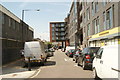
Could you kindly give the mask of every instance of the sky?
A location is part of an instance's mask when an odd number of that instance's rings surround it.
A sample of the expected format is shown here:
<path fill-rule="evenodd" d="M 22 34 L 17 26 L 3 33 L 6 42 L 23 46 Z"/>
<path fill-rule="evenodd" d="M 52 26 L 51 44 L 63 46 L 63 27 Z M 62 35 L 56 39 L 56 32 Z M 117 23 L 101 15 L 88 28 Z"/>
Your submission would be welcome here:
<path fill-rule="evenodd" d="M 33 10 L 38 9 L 40 9 L 39 13 L 38 11 L 25 11 L 24 17 L 24 21 L 30 26 L 34 29 L 34 38 L 41 38 L 43 41 L 43 39 L 49 41 L 49 22 L 64 21 L 65 17 L 67 17 L 67 15 L 69 12 L 71 4 L 71 2 L 2 2 L 1 4 L 14 14 L 21 19 L 22 15 L 21 17 L 22 13 L 22 10 L 29 9 Z"/>

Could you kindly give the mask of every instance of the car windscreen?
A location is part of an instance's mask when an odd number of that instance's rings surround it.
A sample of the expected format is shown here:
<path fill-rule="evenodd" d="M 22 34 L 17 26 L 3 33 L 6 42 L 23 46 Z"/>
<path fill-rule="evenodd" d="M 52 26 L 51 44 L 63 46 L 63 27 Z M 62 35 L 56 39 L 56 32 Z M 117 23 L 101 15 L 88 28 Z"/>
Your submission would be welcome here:
<path fill-rule="evenodd" d="M 89 48 L 83 48 L 85 49 L 81 52 L 85 53 L 90 54 L 96 53 L 99 49 L 99 47 L 91 47 Z"/>
<path fill-rule="evenodd" d="M 74 52 L 76 50 L 71 49 L 73 50 L 69 50 L 69 52 Z"/>

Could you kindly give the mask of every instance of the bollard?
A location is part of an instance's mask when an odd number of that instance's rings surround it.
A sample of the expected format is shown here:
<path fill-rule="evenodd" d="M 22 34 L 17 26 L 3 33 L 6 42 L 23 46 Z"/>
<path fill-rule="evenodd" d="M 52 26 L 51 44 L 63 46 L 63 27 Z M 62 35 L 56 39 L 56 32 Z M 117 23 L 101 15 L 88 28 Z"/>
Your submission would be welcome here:
<path fill-rule="evenodd" d="M 28 59 L 28 71 L 31 71 L 31 67 L 30 60 L 30 56 Z"/>

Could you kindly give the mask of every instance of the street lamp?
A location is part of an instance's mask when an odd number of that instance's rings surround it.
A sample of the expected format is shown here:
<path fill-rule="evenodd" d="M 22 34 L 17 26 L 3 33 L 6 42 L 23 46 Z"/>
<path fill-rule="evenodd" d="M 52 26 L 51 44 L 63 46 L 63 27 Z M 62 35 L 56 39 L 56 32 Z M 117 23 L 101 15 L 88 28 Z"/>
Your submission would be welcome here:
<path fill-rule="evenodd" d="M 24 16 L 24 12 L 27 11 L 40 11 L 40 9 L 33 9 L 35 10 L 29 9 L 24 9 L 26 10 L 22 10 L 22 45 L 23 43 L 23 28 Z"/>
<path fill-rule="evenodd" d="M 23 24 L 24 20 L 23 22 L 24 18 L 24 12 L 27 11 L 40 11 L 40 9 L 33 10 L 29 9 L 24 9 L 26 10 L 22 10 L 22 46 L 24 41 L 23 40 Z M 28 57 L 28 70 L 31 71 L 30 62 L 30 57 Z"/>
<path fill-rule="evenodd" d="M 27 11 L 40 11 L 40 9 L 34 9 L 36 10 L 28 9 L 24 9 L 26 10 L 22 10 L 22 22 L 24 19 L 24 12 Z"/>

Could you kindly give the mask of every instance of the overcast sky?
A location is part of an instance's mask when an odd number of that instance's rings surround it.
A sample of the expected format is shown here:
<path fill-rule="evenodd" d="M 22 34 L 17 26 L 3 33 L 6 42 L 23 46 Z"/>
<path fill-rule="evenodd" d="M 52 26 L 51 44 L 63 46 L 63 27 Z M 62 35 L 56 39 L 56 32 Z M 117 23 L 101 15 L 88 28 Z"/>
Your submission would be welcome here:
<path fill-rule="evenodd" d="M 49 22 L 56 21 L 64 21 L 64 19 L 67 15 L 69 12 L 71 4 L 71 2 L 2 2 L 1 4 L 13 13 L 20 18 L 21 18 L 22 10 L 25 9 L 40 9 L 40 11 L 39 12 L 33 11 L 26 11 L 25 14 L 24 21 L 34 29 L 34 37 L 37 38 L 45 39 L 45 40 L 49 41 Z"/>

